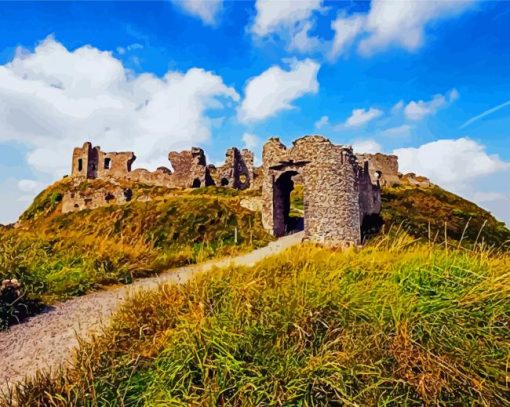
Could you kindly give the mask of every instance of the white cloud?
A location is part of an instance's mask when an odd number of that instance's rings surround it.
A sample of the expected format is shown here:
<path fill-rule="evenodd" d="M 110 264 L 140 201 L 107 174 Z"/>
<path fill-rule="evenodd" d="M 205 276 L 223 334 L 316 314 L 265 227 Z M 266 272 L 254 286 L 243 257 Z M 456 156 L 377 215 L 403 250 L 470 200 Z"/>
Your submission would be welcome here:
<path fill-rule="evenodd" d="M 288 48 L 291 51 L 295 50 L 301 53 L 312 52 L 310 51 L 318 50 L 323 46 L 322 41 L 316 36 L 310 35 L 310 32 L 313 27 L 312 22 L 306 21 L 298 28 L 292 34 Z"/>
<path fill-rule="evenodd" d="M 403 101 L 401 100 L 398 102 L 392 107 L 391 112 L 393 114 L 395 114 L 399 112 L 403 109 L 405 105 Z"/>
<path fill-rule="evenodd" d="M 331 28 L 335 32 L 330 53 L 330 58 L 334 59 L 346 51 L 351 46 L 354 41 L 363 30 L 366 20 L 366 16 L 362 14 L 356 14 L 348 17 L 341 13 L 331 24 Z"/>
<path fill-rule="evenodd" d="M 449 103 L 451 103 L 458 99 L 459 95 L 456 89 L 451 89 L 447 95 L 436 94 L 430 101 L 425 101 L 421 100 L 417 101 L 411 101 L 405 106 L 404 111 L 406 117 L 411 120 L 420 120 L 429 115 L 435 114 L 437 110 Z"/>
<path fill-rule="evenodd" d="M 366 139 L 368 140 L 361 140 L 355 141 L 352 145 L 353 149 L 355 153 L 368 153 L 372 154 L 374 153 L 381 152 L 382 148 L 380 144 L 374 140 L 370 139 Z"/>
<path fill-rule="evenodd" d="M 37 193 L 41 191 L 44 186 L 45 185 L 41 182 L 34 180 L 27 179 L 23 179 L 18 181 L 17 185 L 19 190 L 23 192 L 32 193 Z"/>
<path fill-rule="evenodd" d="M 213 26 L 217 24 L 217 18 L 222 9 L 223 4 L 223 0 L 171 0 L 173 4 L 177 6 L 185 12 L 193 16 L 201 19 L 204 24 L 208 25 Z"/>
<path fill-rule="evenodd" d="M 402 125 L 386 129 L 381 132 L 383 136 L 394 137 L 405 137 L 409 136 L 412 128 L 409 124 L 404 124 Z"/>
<path fill-rule="evenodd" d="M 470 0 L 442 1 L 403 1 L 381 0 L 372 0 L 371 7 L 367 17 L 365 30 L 369 35 L 362 39 L 358 48 L 361 54 L 369 55 L 392 46 L 401 47 L 409 51 L 414 51 L 423 45 L 426 27 L 435 21 L 457 15 L 466 10 L 474 1 Z"/>
<path fill-rule="evenodd" d="M 262 37 L 277 32 L 295 27 L 298 24 L 307 21 L 311 16 L 313 12 L 321 8 L 322 0 L 280 0 L 276 1 L 272 0 L 257 0 L 255 7 L 257 12 L 254 23 L 251 29 L 254 34 Z"/>
<path fill-rule="evenodd" d="M 246 86 L 244 99 L 238 111 L 239 119 L 244 122 L 261 120 L 270 117 L 283 110 L 288 110 L 293 108 L 292 102 L 302 96 L 309 93 L 317 93 L 319 88 L 319 84 L 317 80 L 317 76 L 320 66 L 319 64 L 309 59 L 301 61 L 294 60 L 290 61 L 290 70 L 285 70 L 277 66 L 273 66 L 259 75 L 249 80 Z"/>
<path fill-rule="evenodd" d="M 131 149 L 139 156 L 139 165 L 169 165 L 166 156 L 170 149 L 187 147 L 209 140 L 211 121 L 206 114 L 209 109 L 223 109 L 231 100 L 238 101 L 239 96 L 234 89 L 225 85 L 221 77 L 199 68 L 192 68 L 185 72 L 169 72 L 162 78 L 149 74 L 136 75 L 129 71 L 109 52 L 104 52 L 90 46 L 84 46 L 71 52 L 53 38 L 48 38 L 37 46 L 33 53 L 21 49 L 11 62 L 0 66 L 0 141 L 12 140 L 23 143 L 29 150 L 27 160 L 32 169 L 49 175 L 54 179 L 68 172 L 71 149 L 88 140 L 110 151 Z"/>
<path fill-rule="evenodd" d="M 372 107 L 368 109 L 354 109 L 350 117 L 346 120 L 345 125 L 347 127 L 356 127 L 361 126 L 381 116 L 384 113 L 380 110 Z"/>
<path fill-rule="evenodd" d="M 405 148 L 397 149 L 393 152 L 399 157 L 399 166 L 402 172 L 413 172 L 428 177 L 434 182 L 442 186 L 447 187 L 454 191 L 461 191 L 465 185 L 475 179 L 501 171 L 510 170 L 510 163 L 502 161 L 497 155 L 488 155 L 484 146 L 468 138 L 460 138 L 458 139 L 443 139 L 424 144 L 417 148 Z"/>
<path fill-rule="evenodd" d="M 256 135 L 248 133 L 244 133 L 242 137 L 242 139 L 245 148 L 252 150 L 256 149 L 260 144 L 260 140 Z"/>
<path fill-rule="evenodd" d="M 250 29 L 253 35 L 259 39 L 272 38 L 278 38 L 286 44 L 289 51 L 296 51 L 301 53 L 318 52 L 322 52 L 326 42 L 315 35 L 310 34 L 314 27 L 315 23 L 315 18 L 314 13 L 318 12 L 322 10 L 322 0 L 280 0 L 276 1 L 272 0 L 257 0 L 255 5 L 256 11 L 256 15 L 253 23 Z"/>
<path fill-rule="evenodd" d="M 346 52 L 353 44 L 357 43 L 357 49 L 360 54 L 368 56 L 386 49 L 392 46 L 403 48 L 408 51 L 415 51 L 424 44 L 426 29 L 434 22 L 457 15 L 468 9 L 476 0 L 432 1 L 405 1 L 383 0 L 372 0 L 368 13 L 358 13 L 347 17 L 345 13 L 341 13 L 332 23 L 332 28 L 335 33 L 330 53 L 330 57 L 334 58 Z"/>
<path fill-rule="evenodd" d="M 318 120 L 314 123 L 314 127 L 317 129 L 320 129 L 329 124 L 329 117 L 325 115 Z"/>

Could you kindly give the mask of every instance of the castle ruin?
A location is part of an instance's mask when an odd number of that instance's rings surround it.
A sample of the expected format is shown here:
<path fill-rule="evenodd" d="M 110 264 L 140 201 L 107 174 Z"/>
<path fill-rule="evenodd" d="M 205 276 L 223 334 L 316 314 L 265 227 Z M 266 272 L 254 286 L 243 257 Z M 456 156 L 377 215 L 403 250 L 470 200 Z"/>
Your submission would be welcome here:
<path fill-rule="evenodd" d="M 212 185 L 238 189 L 261 189 L 262 197 L 257 205 L 249 202 L 251 210 L 257 208 L 262 211 L 262 223 L 270 234 L 279 237 L 298 229 L 304 229 L 305 238 L 315 242 L 344 245 L 356 245 L 362 242 L 365 232 L 380 221 L 381 199 L 381 187 L 389 187 L 401 184 L 404 178 L 409 185 L 427 186 L 431 183 L 425 178 L 409 174 L 404 176 L 398 172 L 398 159 L 395 155 L 373 154 L 355 154 L 350 146 L 336 145 L 323 136 L 311 135 L 297 139 L 289 149 L 276 138 L 269 139 L 263 147 L 262 167 L 254 167 L 254 156 L 250 150 L 233 148 L 227 150 L 224 164 L 218 167 L 208 164 L 203 150 L 196 147 L 181 152 L 171 151 L 168 156 L 172 169 L 161 167 L 152 172 L 145 169 L 131 169 L 136 157 L 133 152 L 119 152 L 107 153 L 87 142 L 80 148 L 73 150 L 72 177 L 78 181 L 92 179 L 106 180 L 110 182 L 97 185 L 93 191 L 75 189 L 66 193 L 63 198 L 63 212 L 91 209 L 110 204 L 122 204 L 130 201 L 133 195 L 126 181 L 173 188 L 198 188 Z M 291 216 L 291 193 L 296 182 L 303 186 L 303 217 Z"/>
<path fill-rule="evenodd" d="M 351 148 L 332 144 L 329 140 L 321 136 L 313 135 L 294 140 L 293 147 L 289 149 L 276 138 L 272 138 L 263 146 L 263 154 L 262 219 L 264 227 L 276 236 L 284 236 L 292 226 L 290 214 L 290 194 L 294 186 L 293 177 L 300 176 L 304 189 L 304 228 L 305 238 L 315 242 L 346 245 L 356 245 L 362 242 L 362 225 L 365 217 L 379 214 L 381 207 L 380 187 L 378 181 L 373 185 L 369 173 L 369 163 L 359 164 Z"/>

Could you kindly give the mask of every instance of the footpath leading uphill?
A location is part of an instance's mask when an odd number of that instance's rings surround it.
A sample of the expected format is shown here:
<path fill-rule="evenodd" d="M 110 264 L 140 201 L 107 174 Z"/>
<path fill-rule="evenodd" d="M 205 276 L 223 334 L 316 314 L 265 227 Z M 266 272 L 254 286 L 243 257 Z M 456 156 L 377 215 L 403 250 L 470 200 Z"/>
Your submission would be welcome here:
<path fill-rule="evenodd" d="M 301 242 L 303 236 L 301 232 L 278 239 L 261 248 L 240 256 L 215 260 L 205 263 L 177 268 L 154 277 L 137 280 L 133 284 L 96 292 L 55 305 L 52 310 L 34 317 L 25 323 L 13 326 L 9 330 L 0 332 L 0 358 L 3 362 L 0 371 L 0 388 L 6 387 L 7 383 L 14 384 L 42 369 L 56 369 L 66 363 L 81 340 L 99 332 L 108 322 L 110 317 L 124 300 L 138 290 L 153 288 L 162 283 L 184 283 L 194 275 L 209 270 L 214 267 L 222 267 L 230 264 L 250 266 L 267 257 L 280 252 Z"/>

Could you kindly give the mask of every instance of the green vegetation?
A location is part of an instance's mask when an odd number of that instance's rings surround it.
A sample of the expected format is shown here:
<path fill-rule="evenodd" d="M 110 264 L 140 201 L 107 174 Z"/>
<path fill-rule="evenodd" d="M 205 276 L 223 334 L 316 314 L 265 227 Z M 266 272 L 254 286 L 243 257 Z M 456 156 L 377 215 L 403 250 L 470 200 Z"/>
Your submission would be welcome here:
<path fill-rule="evenodd" d="M 400 186 L 382 189 L 382 217 L 384 221 L 386 230 L 403 227 L 410 235 L 427 241 L 444 242 L 446 233 L 447 239 L 458 241 L 462 240 L 464 246 L 483 242 L 490 246 L 510 248 L 510 231 L 503 222 L 499 222 L 488 212 L 475 204 L 436 186 L 424 188 Z M 303 189 L 302 185 L 296 185 L 291 194 L 291 216 L 303 216 Z"/>
<path fill-rule="evenodd" d="M 403 187 L 385 188 L 382 194 L 382 215 L 386 225 L 402 225 L 412 236 L 438 241 L 444 241 L 445 231 L 448 238 L 467 243 L 484 242 L 489 245 L 510 247 L 510 231 L 503 223 L 496 220 L 492 215 L 475 204 L 436 186 L 429 188 Z"/>
<path fill-rule="evenodd" d="M 14 389 L 13 399 L 21 405 L 65 406 L 70 405 L 134 406 L 189 405 L 230 405 L 243 406 L 266 405 L 305 406 L 332 405 L 414 405 L 510 405 L 508 389 L 508 346 L 510 342 L 510 254 L 479 248 L 473 251 L 417 242 L 401 233 L 395 237 L 379 237 L 361 250 L 338 251 L 306 245 L 261 262 L 253 268 L 234 267 L 212 271 L 183 285 L 165 285 L 156 290 L 137 294 L 116 314 L 110 328 L 92 343 L 83 344 L 72 367 L 52 378 L 46 373 Z"/>
<path fill-rule="evenodd" d="M 65 214 L 60 213 L 61 197 L 70 186 L 68 179 L 51 186 L 40 194 L 22 216 L 18 227 L 0 229 L 0 279 L 18 279 L 22 284 L 26 300 L 37 300 L 48 303 L 78 295 L 106 284 L 130 282 L 134 278 L 156 273 L 169 268 L 203 261 L 216 256 L 227 256 L 265 245 L 271 239 L 262 228 L 259 214 L 255 214 L 241 207 L 235 193 L 228 196 L 218 196 L 215 191 L 204 189 L 198 197 L 195 192 L 170 190 L 163 188 L 140 185 L 132 187 L 134 196 L 146 196 L 155 199 L 150 201 L 134 201 L 122 206 L 111 206 Z"/>

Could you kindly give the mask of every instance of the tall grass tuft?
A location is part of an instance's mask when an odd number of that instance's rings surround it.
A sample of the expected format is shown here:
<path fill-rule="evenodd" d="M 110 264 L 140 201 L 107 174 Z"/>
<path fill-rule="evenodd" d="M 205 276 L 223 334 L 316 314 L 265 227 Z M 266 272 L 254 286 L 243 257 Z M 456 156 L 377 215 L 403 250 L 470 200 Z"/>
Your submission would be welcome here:
<path fill-rule="evenodd" d="M 253 268 L 229 267 L 198 276 L 184 285 L 162 285 L 156 290 L 137 294 L 126 303 L 103 335 L 82 345 L 73 366 L 52 378 L 46 373 L 14 389 L 12 400 L 24 405 L 90 405 L 159 406 L 163 405 L 308 406 L 331 405 L 371 406 L 376 405 L 474 405 L 497 406 L 510 405 L 508 374 L 510 331 L 510 255 L 506 252 L 481 248 L 471 251 L 418 242 L 407 234 L 400 232 L 375 240 L 363 249 L 336 250 L 304 245 L 262 261 Z"/>

